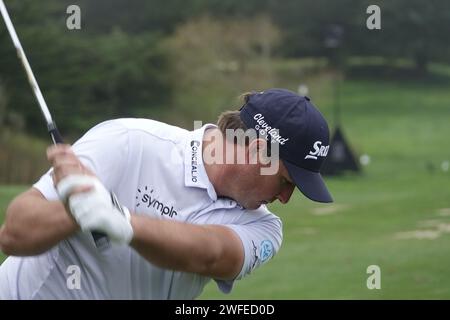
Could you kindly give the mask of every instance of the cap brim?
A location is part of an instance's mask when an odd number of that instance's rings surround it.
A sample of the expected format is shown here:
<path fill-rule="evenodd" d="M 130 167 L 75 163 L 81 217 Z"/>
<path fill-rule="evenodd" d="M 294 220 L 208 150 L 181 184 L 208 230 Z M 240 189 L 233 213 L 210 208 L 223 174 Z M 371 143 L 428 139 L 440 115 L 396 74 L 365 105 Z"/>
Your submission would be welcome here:
<path fill-rule="evenodd" d="M 334 202 L 326 186 L 320 173 L 304 169 L 293 164 L 287 161 L 283 161 L 283 162 L 287 169 L 291 178 L 292 178 L 298 189 L 308 198 L 312 200 L 318 202 L 327 203 Z"/>

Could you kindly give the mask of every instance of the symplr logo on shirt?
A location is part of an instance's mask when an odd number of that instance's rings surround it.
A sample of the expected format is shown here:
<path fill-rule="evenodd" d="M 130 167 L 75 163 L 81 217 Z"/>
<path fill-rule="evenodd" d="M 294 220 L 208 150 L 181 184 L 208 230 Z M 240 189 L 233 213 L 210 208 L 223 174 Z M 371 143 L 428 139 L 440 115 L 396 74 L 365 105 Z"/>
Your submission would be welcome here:
<path fill-rule="evenodd" d="M 158 211 L 160 212 L 161 216 L 163 215 L 167 215 L 172 218 L 172 217 L 177 215 L 177 212 L 175 211 L 173 206 L 170 207 L 157 199 L 156 198 L 154 194 L 153 196 L 154 189 L 148 190 L 150 189 L 146 186 L 145 185 L 143 192 L 140 188 L 136 189 L 138 190 L 138 194 L 135 199 L 139 202 L 136 204 L 136 208 L 141 206 L 141 205 L 146 207 L 148 208 L 152 207 Z"/>

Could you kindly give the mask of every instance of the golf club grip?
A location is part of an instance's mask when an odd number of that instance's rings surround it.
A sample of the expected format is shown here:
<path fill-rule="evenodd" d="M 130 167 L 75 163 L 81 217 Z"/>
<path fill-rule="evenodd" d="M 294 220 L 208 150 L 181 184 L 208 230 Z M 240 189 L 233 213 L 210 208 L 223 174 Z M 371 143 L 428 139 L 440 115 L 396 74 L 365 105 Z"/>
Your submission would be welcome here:
<path fill-rule="evenodd" d="M 56 127 L 57 126 L 53 126 L 53 128 L 49 129 L 49 132 L 51 136 L 54 143 L 57 144 L 57 143 L 62 144 L 63 142 L 63 141 L 62 137 L 60 133 Z"/>
<path fill-rule="evenodd" d="M 63 140 L 61 135 L 54 122 L 48 126 L 48 130 L 51 136 L 53 141 L 56 145 L 58 143 L 62 144 Z M 91 233 L 95 243 L 96 247 L 99 248 L 104 243 L 108 243 L 108 240 L 106 234 L 96 231 L 92 231 Z"/>

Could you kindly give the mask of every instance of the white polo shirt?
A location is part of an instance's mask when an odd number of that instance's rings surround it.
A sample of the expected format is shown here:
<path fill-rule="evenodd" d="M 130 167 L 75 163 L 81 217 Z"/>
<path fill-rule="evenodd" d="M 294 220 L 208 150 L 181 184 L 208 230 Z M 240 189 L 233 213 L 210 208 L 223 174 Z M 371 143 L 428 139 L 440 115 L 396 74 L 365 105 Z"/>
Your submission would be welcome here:
<path fill-rule="evenodd" d="M 218 198 L 213 186 L 208 179 L 202 160 L 202 140 L 205 129 L 215 125 L 208 124 L 197 130 L 189 131 L 149 119 L 118 119 L 101 123 L 90 130 L 74 144 L 73 149 L 83 163 L 93 171 L 106 187 L 116 194 L 120 202 L 134 212 L 161 219 L 172 220 L 195 224 L 221 224 L 234 230 L 241 239 L 245 254 L 244 264 L 236 280 L 240 279 L 273 257 L 280 247 L 282 240 L 282 222 L 264 206 L 256 210 L 245 210 L 233 200 L 226 198 Z M 0 268 L 0 298 L 17 299 L 193 299 L 199 296 L 210 278 L 195 274 L 159 268 L 143 258 L 131 247 L 108 242 L 97 249 L 90 233 L 80 231 L 43 254 L 29 257 L 8 257 Z M 34 186 L 50 201 L 58 198 L 48 171 Z M 219 288 L 226 293 L 230 292 L 234 281 L 217 281 Z"/>

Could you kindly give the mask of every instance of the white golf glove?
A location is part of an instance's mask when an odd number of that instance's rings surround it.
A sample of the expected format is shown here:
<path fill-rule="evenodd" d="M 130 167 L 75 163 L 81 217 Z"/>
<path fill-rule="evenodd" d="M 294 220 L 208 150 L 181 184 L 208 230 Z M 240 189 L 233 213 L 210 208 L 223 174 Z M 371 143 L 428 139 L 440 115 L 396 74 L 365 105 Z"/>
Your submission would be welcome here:
<path fill-rule="evenodd" d="M 82 231 L 97 231 L 104 232 L 113 242 L 124 244 L 128 244 L 131 240 L 133 236 L 133 230 L 130 221 L 130 214 L 127 208 L 119 204 L 115 195 L 107 190 L 99 180 L 95 177 L 83 175 L 69 175 L 60 181 L 57 186 L 57 190 L 61 200 L 65 202 L 67 201 L 71 214 L 80 226 Z M 70 195 L 74 188 L 84 187 L 82 186 L 92 186 L 91 190 Z"/>

